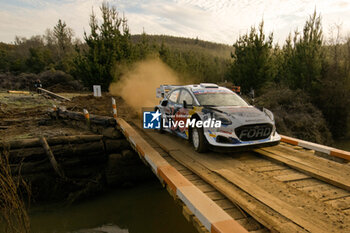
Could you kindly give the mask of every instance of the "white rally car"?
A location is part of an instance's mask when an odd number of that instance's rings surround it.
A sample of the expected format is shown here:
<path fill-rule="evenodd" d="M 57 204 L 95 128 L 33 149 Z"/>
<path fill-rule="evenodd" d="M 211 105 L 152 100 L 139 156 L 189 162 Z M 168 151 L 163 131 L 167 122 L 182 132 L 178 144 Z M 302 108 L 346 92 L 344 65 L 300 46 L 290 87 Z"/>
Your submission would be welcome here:
<path fill-rule="evenodd" d="M 196 151 L 203 152 L 209 149 L 217 150 L 221 148 L 232 149 L 232 148 L 261 147 L 277 145 L 281 138 L 276 131 L 274 116 L 271 111 L 264 108 L 260 110 L 244 101 L 240 96 L 225 87 L 221 87 L 215 84 L 205 83 L 197 85 L 174 86 L 168 85 L 163 85 L 157 89 L 157 97 L 162 98 L 159 105 L 154 108 L 161 113 L 161 125 L 160 132 L 168 131 L 191 141 Z"/>

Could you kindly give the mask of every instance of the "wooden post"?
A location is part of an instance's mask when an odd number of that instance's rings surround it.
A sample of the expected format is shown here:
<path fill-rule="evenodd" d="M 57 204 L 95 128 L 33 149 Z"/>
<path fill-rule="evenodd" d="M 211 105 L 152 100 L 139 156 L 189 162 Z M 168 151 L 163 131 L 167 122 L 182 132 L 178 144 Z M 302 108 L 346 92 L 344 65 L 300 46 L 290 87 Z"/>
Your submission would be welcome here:
<path fill-rule="evenodd" d="M 116 101 L 112 96 L 112 104 L 113 112 L 113 116 L 116 121 L 117 118 L 117 110 L 116 105 Z"/>
<path fill-rule="evenodd" d="M 90 118 L 88 110 L 84 109 L 83 108 L 84 117 L 85 117 L 88 129 L 90 129 L 90 125 L 91 127 L 90 122 Z"/>
<path fill-rule="evenodd" d="M 60 177 L 65 179 L 65 176 L 63 172 L 59 166 L 49 146 L 45 137 L 41 136 L 40 139 L 40 141 L 49 159 L 52 166 L 55 171 Z"/>
<path fill-rule="evenodd" d="M 53 105 L 53 109 L 56 120 L 58 119 L 58 110 L 56 105 Z"/>

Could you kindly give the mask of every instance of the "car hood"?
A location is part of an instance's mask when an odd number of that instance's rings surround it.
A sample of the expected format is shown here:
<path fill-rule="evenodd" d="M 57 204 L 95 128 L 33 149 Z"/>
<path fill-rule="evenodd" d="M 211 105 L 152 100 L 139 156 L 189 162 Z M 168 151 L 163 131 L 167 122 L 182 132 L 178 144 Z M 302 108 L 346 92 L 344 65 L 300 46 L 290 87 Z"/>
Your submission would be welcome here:
<path fill-rule="evenodd" d="M 252 106 L 243 107 L 229 106 L 223 106 L 221 107 L 210 107 L 210 109 L 224 114 L 230 117 L 234 122 L 242 124 L 247 124 L 264 123 L 271 122 L 271 119 L 262 111 Z"/>

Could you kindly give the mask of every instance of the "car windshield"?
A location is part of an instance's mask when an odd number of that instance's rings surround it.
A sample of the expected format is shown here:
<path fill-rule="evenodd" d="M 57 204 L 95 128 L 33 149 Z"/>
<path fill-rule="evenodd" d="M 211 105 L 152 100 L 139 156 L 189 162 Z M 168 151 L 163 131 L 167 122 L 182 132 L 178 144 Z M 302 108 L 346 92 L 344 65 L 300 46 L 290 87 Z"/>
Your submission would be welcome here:
<path fill-rule="evenodd" d="M 232 92 L 204 92 L 200 93 L 194 93 L 196 97 L 200 104 L 200 105 L 207 106 L 249 106 L 243 99 L 236 94 Z"/>

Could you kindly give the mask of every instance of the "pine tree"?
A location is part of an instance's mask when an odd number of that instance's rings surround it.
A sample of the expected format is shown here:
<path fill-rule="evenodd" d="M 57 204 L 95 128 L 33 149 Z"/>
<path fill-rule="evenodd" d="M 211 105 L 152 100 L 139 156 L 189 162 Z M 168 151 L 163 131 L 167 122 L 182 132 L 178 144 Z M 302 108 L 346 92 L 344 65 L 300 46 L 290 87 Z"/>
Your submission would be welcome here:
<path fill-rule="evenodd" d="M 90 36 L 85 31 L 84 38 L 88 48 L 87 50 L 83 51 L 78 50 L 79 54 L 75 60 L 76 69 L 75 74 L 78 77 L 88 86 L 96 84 L 101 85 L 103 90 L 108 90 L 109 85 L 114 79 L 114 70 L 116 64 L 124 61 L 127 62 L 131 56 L 131 46 L 129 29 L 127 23 L 126 17 L 120 17 L 115 7 L 110 7 L 107 3 L 103 3 L 100 9 L 102 14 L 102 23 L 99 25 L 95 14 L 93 12 L 90 17 Z"/>
<path fill-rule="evenodd" d="M 284 51 L 284 63 L 282 66 L 282 72 L 281 77 L 287 85 L 294 89 L 302 89 L 310 94 L 317 93 L 320 87 L 322 69 L 325 61 L 323 46 L 323 41 L 321 21 L 321 17 L 316 15 L 316 10 L 305 24 L 302 35 L 296 31 L 292 42 L 291 36 L 289 36 L 283 49 Z"/>
<path fill-rule="evenodd" d="M 234 51 L 231 55 L 233 59 L 231 66 L 230 74 L 229 75 L 233 82 L 241 86 L 242 86 L 243 90 L 249 91 L 252 88 L 258 90 L 267 82 L 273 79 L 275 74 L 274 67 L 272 63 L 272 50 L 273 36 L 272 32 L 266 40 L 263 28 L 264 22 L 262 21 L 259 26 L 258 32 L 255 27 L 252 27 L 249 33 L 239 37 L 239 39 L 233 44 Z"/>
<path fill-rule="evenodd" d="M 60 53 L 64 55 L 68 48 L 72 43 L 71 42 L 73 34 L 72 29 L 71 29 L 68 27 L 67 27 L 66 23 L 59 19 L 57 25 L 55 25 L 53 30 L 53 34 L 56 39 L 57 43 Z"/>

